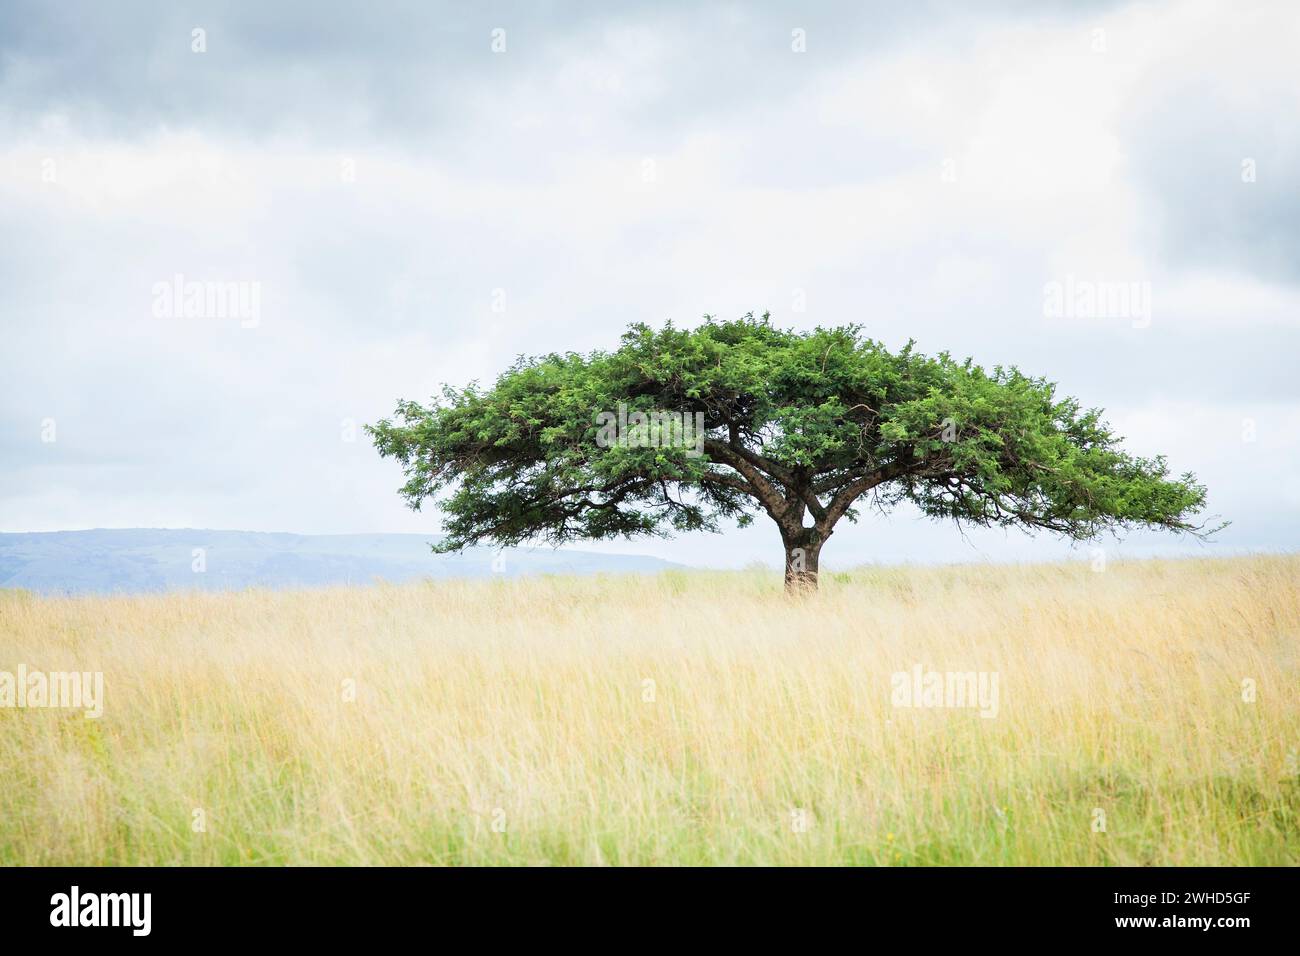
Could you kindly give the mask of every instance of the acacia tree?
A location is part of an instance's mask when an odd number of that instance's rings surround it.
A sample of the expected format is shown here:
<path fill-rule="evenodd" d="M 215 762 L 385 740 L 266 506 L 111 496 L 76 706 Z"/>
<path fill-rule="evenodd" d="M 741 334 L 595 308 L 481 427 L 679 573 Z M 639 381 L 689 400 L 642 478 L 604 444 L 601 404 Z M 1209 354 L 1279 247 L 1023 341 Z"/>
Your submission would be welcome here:
<path fill-rule="evenodd" d="M 865 498 L 882 509 L 909 500 L 926 515 L 974 525 L 1043 529 L 1079 541 L 1119 527 L 1147 526 L 1199 534 L 1210 533 L 1189 519 L 1204 506 L 1205 490 L 1190 473 L 1171 480 L 1164 459 L 1130 457 L 1096 410 L 1082 410 L 1077 400 L 1057 397 L 1054 384 L 999 365 L 991 371 L 943 353 L 931 358 L 907 347 L 891 353 L 855 325 L 804 332 L 781 329 L 751 314 L 732 322 L 706 321 L 694 330 L 631 325 L 617 351 L 556 354 L 516 361 L 489 389 L 448 387 L 429 407 L 402 400 L 393 418 L 367 427 L 380 453 L 400 461 L 407 480 L 401 492 L 414 509 L 435 495 L 446 516 L 441 552 L 486 542 L 504 547 L 531 540 L 551 543 L 717 529 L 724 519 L 747 525 L 760 510 L 776 523 L 784 547 L 787 590 L 816 587 L 820 552 L 842 518 L 852 521 Z"/>

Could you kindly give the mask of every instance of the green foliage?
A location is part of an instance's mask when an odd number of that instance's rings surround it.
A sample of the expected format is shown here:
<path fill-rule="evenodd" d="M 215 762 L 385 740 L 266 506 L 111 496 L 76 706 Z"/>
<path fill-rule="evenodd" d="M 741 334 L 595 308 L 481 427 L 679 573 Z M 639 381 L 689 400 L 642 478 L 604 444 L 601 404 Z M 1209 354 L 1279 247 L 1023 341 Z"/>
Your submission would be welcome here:
<path fill-rule="evenodd" d="M 1189 474 L 1173 480 L 1163 458 L 1130 457 L 1096 410 L 1082 410 L 1076 400 L 1057 397 L 1054 384 L 999 365 L 990 371 L 942 353 L 931 358 L 907 346 L 894 354 L 853 326 L 800 332 L 775 328 L 764 314 L 732 321 L 707 321 L 696 329 L 629 327 L 617 351 L 521 358 L 489 388 L 449 388 L 429 407 L 403 400 L 393 417 L 368 428 L 380 453 L 402 463 L 407 480 L 402 492 L 414 508 L 437 494 L 447 518 L 444 551 L 486 541 L 509 545 L 532 539 L 553 542 L 716 529 L 724 518 L 747 522 L 760 510 L 776 521 L 787 544 L 816 548 L 865 495 L 883 508 L 907 499 L 928 515 L 978 525 L 1036 528 L 1083 540 L 1111 528 L 1137 525 L 1204 533 L 1190 518 L 1204 507 L 1205 489 Z M 638 411 L 669 410 L 703 414 L 706 433 L 702 456 L 685 447 L 600 447 L 597 415 L 621 404 Z"/>

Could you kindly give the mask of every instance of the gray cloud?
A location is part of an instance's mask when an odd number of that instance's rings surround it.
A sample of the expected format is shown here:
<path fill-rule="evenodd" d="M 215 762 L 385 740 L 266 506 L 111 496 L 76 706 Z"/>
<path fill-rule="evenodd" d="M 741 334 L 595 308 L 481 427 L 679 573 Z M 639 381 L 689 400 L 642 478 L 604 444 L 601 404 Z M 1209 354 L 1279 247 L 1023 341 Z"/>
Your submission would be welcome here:
<path fill-rule="evenodd" d="M 1203 5 L 1185 48 L 1169 51 L 1142 65 L 1142 80 L 1121 128 L 1156 244 L 1167 261 L 1190 270 L 1230 270 L 1293 283 L 1300 279 L 1300 262 L 1295 253 L 1300 230 L 1300 131 L 1293 119 L 1300 110 L 1300 85 L 1296 81 L 1292 54 L 1300 43 L 1300 19 L 1287 4 Z"/>

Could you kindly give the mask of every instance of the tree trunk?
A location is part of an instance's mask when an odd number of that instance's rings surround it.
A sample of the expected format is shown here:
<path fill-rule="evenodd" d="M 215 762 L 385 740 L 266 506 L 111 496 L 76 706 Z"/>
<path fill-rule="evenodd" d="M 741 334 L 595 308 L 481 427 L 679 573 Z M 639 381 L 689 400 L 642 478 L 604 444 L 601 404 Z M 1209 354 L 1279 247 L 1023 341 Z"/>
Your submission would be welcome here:
<path fill-rule="evenodd" d="M 824 541 L 815 539 L 815 534 L 804 534 L 796 537 L 782 536 L 785 549 L 785 589 L 787 594 L 792 595 L 814 592 L 818 589 L 818 564 L 820 550 Z"/>

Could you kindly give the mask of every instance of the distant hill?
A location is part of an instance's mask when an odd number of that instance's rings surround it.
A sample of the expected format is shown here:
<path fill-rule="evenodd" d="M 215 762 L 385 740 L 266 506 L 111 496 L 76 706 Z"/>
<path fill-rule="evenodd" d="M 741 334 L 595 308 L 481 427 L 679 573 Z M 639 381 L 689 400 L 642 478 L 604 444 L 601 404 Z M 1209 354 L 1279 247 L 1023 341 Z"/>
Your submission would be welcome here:
<path fill-rule="evenodd" d="M 317 535 L 181 529 L 101 529 L 39 533 L 0 533 L 0 587 L 23 588 L 46 594 L 139 593 L 192 589 L 229 590 L 253 586 L 275 588 L 406 581 L 423 578 L 509 576 L 546 573 L 646 572 L 675 567 L 672 563 L 649 557 L 552 550 L 471 548 L 459 555 L 438 555 L 431 552 L 432 536 L 399 534 Z"/>

